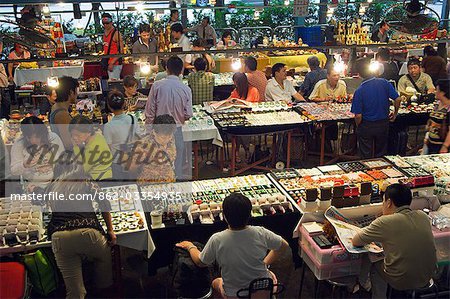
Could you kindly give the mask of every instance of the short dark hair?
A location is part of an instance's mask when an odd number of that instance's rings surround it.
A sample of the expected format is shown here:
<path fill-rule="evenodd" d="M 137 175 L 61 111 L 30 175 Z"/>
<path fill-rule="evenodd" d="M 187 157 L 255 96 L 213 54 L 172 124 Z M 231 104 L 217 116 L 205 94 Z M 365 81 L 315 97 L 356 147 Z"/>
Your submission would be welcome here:
<path fill-rule="evenodd" d="M 141 23 L 139 26 L 139 31 L 140 33 L 145 32 L 151 32 L 151 30 L 150 25 L 145 23 Z"/>
<path fill-rule="evenodd" d="M 386 47 L 381 47 L 378 49 L 377 56 L 377 57 L 381 58 L 383 61 L 387 61 L 390 60 L 390 50 Z"/>
<path fill-rule="evenodd" d="M 438 53 L 434 48 L 434 47 L 430 45 L 426 45 L 428 46 L 425 46 L 423 51 L 424 53 L 424 55 L 431 56 L 437 56 L 438 54 Z"/>
<path fill-rule="evenodd" d="M 275 77 L 275 73 L 280 71 L 282 68 L 286 66 L 286 64 L 282 63 L 275 63 L 272 67 L 272 77 Z"/>
<path fill-rule="evenodd" d="M 69 126 L 69 132 L 71 132 L 74 130 L 84 133 L 87 133 L 94 134 L 95 131 L 93 126 L 92 125 L 92 121 L 88 118 L 84 116 L 79 115 L 71 119 Z"/>
<path fill-rule="evenodd" d="M 101 16 L 101 18 L 110 18 L 112 21 L 112 15 L 109 13 L 103 13 Z"/>
<path fill-rule="evenodd" d="M 308 65 L 310 68 L 311 69 L 315 69 L 319 67 L 320 67 L 320 62 L 318 58 L 318 57 L 313 55 L 313 56 L 308 57 L 307 61 Z"/>
<path fill-rule="evenodd" d="M 210 23 L 210 18 L 207 16 L 203 17 L 203 20 L 206 20 L 209 25 Z"/>
<path fill-rule="evenodd" d="M 108 95 L 107 101 L 109 108 L 113 111 L 115 111 L 123 109 L 125 103 L 125 99 L 123 93 L 117 90 L 112 90 Z"/>
<path fill-rule="evenodd" d="M 178 23 L 174 23 L 173 25 L 172 23 L 171 30 L 172 32 L 176 32 L 183 33 L 183 28 L 182 24 Z"/>
<path fill-rule="evenodd" d="M 229 226 L 233 229 L 241 229 L 245 227 L 248 223 L 251 216 L 252 206 L 251 202 L 247 197 L 240 193 L 232 193 L 224 199 L 222 207 L 223 207 L 223 213 Z"/>
<path fill-rule="evenodd" d="M 224 30 L 222 34 L 222 42 L 223 40 L 223 39 L 229 36 L 232 37 L 232 32 L 229 30 Z"/>
<path fill-rule="evenodd" d="M 438 86 L 440 91 L 444 92 L 445 97 L 449 99 L 450 99 L 450 79 L 441 79 L 437 81 L 436 86 Z"/>
<path fill-rule="evenodd" d="M 127 75 L 123 80 L 123 83 L 124 87 L 131 87 L 135 85 L 138 85 L 139 82 L 138 81 L 135 77 L 131 75 Z"/>
<path fill-rule="evenodd" d="M 195 40 L 194 41 L 192 44 L 193 47 L 205 47 L 206 43 L 206 41 L 204 40 L 205 39 L 199 38 Z"/>
<path fill-rule="evenodd" d="M 256 71 L 257 69 L 257 61 L 254 57 L 250 56 L 249 56 L 245 58 L 244 61 L 245 66 L 252 71 Z"/>
<path fill-rule="evenodd" d="M 28 140 L 31 136 L 35 135 L 39 137 L 42 143 L 42 144 L 46 145 L 51 146 L 49 139 L 49 134 L 48 130 L 46 126 L 41 119 L 35 116 L 25 117 L 21 122 L 20 128 L 22 133 L 22 139 L 24 143 L 26 151 L 32 155 L 33 148 L 31 144 L 30 144 Z"/>
<path fill-rule="evenodd" d="M 156 116 L 153 122 L 153 126 L 152 127 L 156 134 L 170 135 L 174 133 L 176 130 L 176 123 L 174 119 L 171 115 L 167 114 L 163 114 L 163 115 Z"/>
<path fill-rule="evenodd" d="M 396 207 L 399 207 L 407 205 L 408 206 L 411 204 L 412 200 L 412 195 L 411 191 L 409 187 L 405 185 L 396 183 L 396 184 L 389 185 L 386 189 L 386 190 L 384 195 L 386 200 L 389 199 L 393 202 Z"/>
<path fill-rule="evenodd" d="M 382 20 L 380 23 L 379 27 L 381 28 L 382 27 L 385 25 L 387 25 L 389 24 L 385 21 L 387 20 Z"/>
<path fill-rule="evenodd" d="M 76 92 L 77 87 L 78 88 L 79 84 L 77 79 L 71 77 L 65 76 L 64 76 L 58 79 L 59 84 L 56 90 L 57 97 L 56 102 L 64 102 L 68 101 L 70 93 L 70 91 Z"/>
<path fill-rule="evenodd" d="M 362 78 L 366 79 L 374 76 L 375 75 L 371 73 L 369 69 L 370 62 L 370 58 L 368 57 L 364 57 L 357 59 L 355 62 L 355 68 L 357 72 Z M 331 68 L 333 67 L 331 66 L 330 66 Z"/>
<path fill-rule="evenodd" d="M 183 61 L 177 56 L 171 56 L 167 61 L 167 71 L 172 75 L 174 75 L 179 76 L 181 73 L 183 69 Z"/>
<path fill-rule="evenodd" d="M 202 57 L 200 57 L 196 59 L 195 58 L 194 65 L 195 70 L 200 71 L 205 71 L 207 67 L 207 61 Z"/>
<path fill-rule="evenodd" d="M 178 10 L 171 10 L 170 13 L 170 17 L 172 17 L 175 13 L 179 13 Z"/>
<path fill-rule="evenodd" d="M 407 63 L 407 67 L 411 66 L 412 65 L 416 65 L 420 67 L 421 65 L 420 60 L 418 58 L 412 57 L 414 58 L 410 58 Z"/>

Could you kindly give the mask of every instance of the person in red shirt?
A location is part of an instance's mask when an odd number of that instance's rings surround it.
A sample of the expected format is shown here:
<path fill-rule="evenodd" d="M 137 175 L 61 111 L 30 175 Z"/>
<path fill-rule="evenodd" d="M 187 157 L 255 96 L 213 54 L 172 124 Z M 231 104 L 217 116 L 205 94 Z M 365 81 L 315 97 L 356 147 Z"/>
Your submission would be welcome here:
<path fill-rule="evenodd" d="M 260 98 L 260 102 L 265 100 L 265 92 L 268 80 L 263 72 L 259 70 L 257 70 L 257 60 L 253 57 L 246 57 L 244 61 L 245 69 L 245 73 L 247 74 L 247 78 L 250 85 L 254 87 L 258 90 Z"/>
<path fill-rule="evenodd" d="M 244 73 L 238 73 L 240 72 L 233 74 L 233 80 L 235 87 L 230 96 L 230 98 L 239 99 L 244 100 L 250 102 L 259 102 L 260 98 L 258 90 L 254 87 L 249 85 L 249 83 L 247 77 Z"/>
<path fill-rule="evenodd" d="M 102 24 L 104 28 L 103 43 L 103 51 L 105 55 L 110 54 L 119 54 L 123 53 L 124 46 L 122 37 L 119 31 L 114 27 L 111 14 L 107 13 L 102 13 Z M 119 57 L 113 57 L 108 59 L 108 78 L 114 80 L 119 80 L 122 69 Z"/>

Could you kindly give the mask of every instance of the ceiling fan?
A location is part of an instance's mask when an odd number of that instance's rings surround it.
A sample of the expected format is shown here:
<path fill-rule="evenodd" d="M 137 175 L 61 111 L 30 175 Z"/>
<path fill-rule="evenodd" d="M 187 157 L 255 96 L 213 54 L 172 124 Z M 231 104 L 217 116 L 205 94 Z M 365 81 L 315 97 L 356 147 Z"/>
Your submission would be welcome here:
<path fill-rule="evenodd" d="M 402 33 L 415 35 L 426 34 L 438 28 L 440 17 L 434 10 L 427 6 L 428 0 L 422 2 L 419 0 L 403 0 L 403 3 L 394 5 L 389 8 L 385 15 L 385 19 L 391 28 Z"/>

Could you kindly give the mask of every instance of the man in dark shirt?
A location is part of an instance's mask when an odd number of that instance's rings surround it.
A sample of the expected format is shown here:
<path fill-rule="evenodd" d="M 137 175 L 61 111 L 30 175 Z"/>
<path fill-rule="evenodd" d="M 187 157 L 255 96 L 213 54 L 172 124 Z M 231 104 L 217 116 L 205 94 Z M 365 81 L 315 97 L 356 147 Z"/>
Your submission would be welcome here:
<path fill-rule="evenodd" d="M 382 64 L 383 66 L 384 71 L 383 72 L 379 77 L 388 80 L 393 80 L 397 83 L 400 78 L 399 73 L 399 68 L 396 62 L 391 60 L 390 51 L 388 48 L 384 47 L 380 47 L 376 56 L 378 62 Z"/>
<path fill-rule="evenodd" d="M 355 114 L 355 120 L 357 127 L 357 132 L 359 148 L 361 158 L 366 159 L 376 157 L 381 157 L 387 153 L 388 143 L 389 121 L 394 121 L 397 115 L 401 101 L 401 98 L 390 83 L 384 79 L 375 77 L 377 74 L 369 73 L 369 60 L 362 58 L 357 61 L 357 69 L 360 75 L 364 80 L 360 87 L 355 91 L 352 104 L 351 112 Z M 390 113 L 390 100 L 396 100 L 394 105 L 395 109 L 393 113 Z"/>
<path fill-rule="evenodd" d="M 447 65 L 446 61 L 440 56 L 439 56 L 437 51 L 431 46 L 427 45 L 424 49 L 424 57 L 422 61 L 422 67 L 427 74 L 432 78 L 434 85 L 440 79 L 447 79 L 448 77 L 446 69 Z"/>
<path fill-rule="evenodd" d="M 151 36 L 152 30 L 148 24 L 141 24 L 139 27 L 139 37 L 137 41 L 133 44 L 132 49 L 132 54 L 153 54 L 157 52 L 157 40 Z M 153 65 L 157 65 L 157 56 L 155 55 L 148 56 L 148 61 Z"/>
<path fill-rule="evenodd" d="M 390 28 L 389 24 L 384 20 L 380 22 L 379 25 L 376 25 L 371 37 L 371 40 L 375 42 L 388 43 L 389 41 L 388 31 Z"/>
<path fill-rule="evenodd" d="M 310 56 L 307 60 L 310 70 L 310 72 L 306 74 L 305 79 L 301 87 L 300 88 L 300 92 L 303 96 L 304 98 L 308 98 L 313 90 L 315 85 L 319 81 L 327 78 L 327 72 L 326 70 L 321 68 L 319 59 L 315 56 Z"/>

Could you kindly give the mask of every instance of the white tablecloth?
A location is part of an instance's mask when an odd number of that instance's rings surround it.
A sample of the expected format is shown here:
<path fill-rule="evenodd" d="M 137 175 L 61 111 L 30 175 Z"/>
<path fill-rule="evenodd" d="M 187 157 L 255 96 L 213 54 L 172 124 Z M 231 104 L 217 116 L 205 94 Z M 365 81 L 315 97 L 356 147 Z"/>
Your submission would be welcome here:
<path fill-rule="evenodd" d="M 137 232 L 130 232 L 117 235 L 117 245 L 125 247 L 134 249 L 140 251 L 147 251 L 147 257 L 149 258 L 155 250 L 155 245 L 151 237 L 149 230 L 147 229 Z"/>
<path fill-rule="evenodd" d="M 223 141 L 221 136 L 216 126 L 212 125 L 210 126 L 206 125 L 191 127 L 187 123 L 182 127 L 184 142 L 190 142 L 204 140 L 211 140 L 212 138 L 212 143 L 217 146 L 223 147 Z"/>
<path fill-rule="evenodd" d="M 53 67 L 34 69 L 16 69 L 14 76 L 14 81 L 17 86 L 21 86 L 33 81 L 47 82 L 48 77 L 58 77 L 67 76 L 78 79 L 83 75 L 83 66 L 67 66 L 63 67 Z"/>

